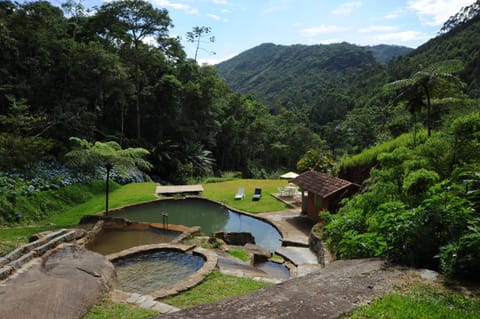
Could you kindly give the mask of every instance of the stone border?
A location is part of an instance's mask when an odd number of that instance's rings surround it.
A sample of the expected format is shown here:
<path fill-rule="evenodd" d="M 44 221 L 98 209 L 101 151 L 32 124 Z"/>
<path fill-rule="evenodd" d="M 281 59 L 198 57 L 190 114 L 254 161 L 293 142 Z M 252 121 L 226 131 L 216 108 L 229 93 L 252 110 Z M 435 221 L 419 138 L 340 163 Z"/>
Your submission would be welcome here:
<path fill-rule="evenodd" d="M 105 256 L 110 262 L 114 262 L 117 259 L 138 253 L 145 252 L 163 250 L 173 250 L 180 251 L 184 253 L 189 253 L 203 257 L 206 260 L 204 264 L 198 271 L 184 279 L 179 281 L 170 289 L 163 289 L 157 290 L 151 293 L 152 299 L 157 299 L 172 295 L 175 295 L 181 292 L 192 288 L 202 282 L 204 278 L 214 270 L 218 261 L 217 255 L 209 250 L 192 245 L 176 244 L 154 244 L 150 245 L 137 246 L 123 251 Z"/>

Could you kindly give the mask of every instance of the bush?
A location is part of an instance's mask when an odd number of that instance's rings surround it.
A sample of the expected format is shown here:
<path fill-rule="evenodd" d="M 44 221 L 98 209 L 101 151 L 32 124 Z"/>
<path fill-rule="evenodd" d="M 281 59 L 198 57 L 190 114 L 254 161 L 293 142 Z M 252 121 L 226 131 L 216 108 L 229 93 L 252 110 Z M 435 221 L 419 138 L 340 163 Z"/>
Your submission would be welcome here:
<path fill-rule="evenodd" d="M 383 255 L 386 247 L 386 244 L 382 236 L 376 233 L 364 233 L 360 234 L 355 231 L 351 230 L 346 232 L 336 248 L 336 256 L 343 259 L 362 258 L 377 257 Z"/>
<path fill-rule="evenodd" d="M 473 280 L 480 281 L 480 275 L 479 271 L 480 267 L 480 233 L 473 233 L 462 236 L 459 240 L 454 243 L 442 247 L 440 257 L 440 263 L 441 269 L 446 275 L 454 277 L 466 278 Z"/>

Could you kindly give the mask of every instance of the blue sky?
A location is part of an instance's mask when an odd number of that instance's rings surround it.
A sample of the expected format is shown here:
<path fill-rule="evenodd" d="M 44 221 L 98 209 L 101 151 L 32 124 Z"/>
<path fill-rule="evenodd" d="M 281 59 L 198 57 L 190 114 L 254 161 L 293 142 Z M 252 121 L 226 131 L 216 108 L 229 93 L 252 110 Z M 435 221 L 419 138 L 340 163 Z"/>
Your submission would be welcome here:
<path fill-rule="evenodd" d="M 325 44 L 345 41 L 360 45 L 393 44 L 417 47 L 435 36 L 445 21 L 464 6 L 472 4 L 474 0 L 366 0 L 336 1 L 314 0 L 148 0 L 156 7 L 167 9 L 174 25 L 169 34 L 185 39 L 185 33 L 192 30 L 194 26 L 207 26 L 211 28 L 211 33 L 216 39 L 214 43 L 204 43 L 198 54 L 198 62 L 218 63 L 262 43 L 268 42 L 285 45 L 298 44 Z M 194 48 L 192 44 L 182 41 L 188 56 L 194 57 Z M 82 3 L 87 7 L 102 4 L 96 0 L 86 0 Z M 213 50 L 216 54 L 210 54 Z"/>

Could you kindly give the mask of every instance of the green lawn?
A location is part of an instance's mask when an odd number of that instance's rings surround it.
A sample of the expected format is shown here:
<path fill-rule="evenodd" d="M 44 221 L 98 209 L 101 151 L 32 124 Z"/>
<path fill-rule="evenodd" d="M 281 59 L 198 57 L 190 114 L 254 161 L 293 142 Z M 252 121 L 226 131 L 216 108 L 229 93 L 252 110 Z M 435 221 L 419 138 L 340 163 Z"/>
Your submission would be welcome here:
<path fill-rule="evenodd" d="M 156 198 L 154 193 L 156 184 L 151 182 L 146 183 L 133 183 L 122 186 L 112 191 L 109 196 L 109 209 L 112 209 L 124 206 L 141 202 L 153 200 Z M 96 214 L 105 210 L 105 194 L 99 194 L 84 203 L 74 207 L 63 213 L 58 214 L 51 217 L 51 222 L 58 225 L 73 225 L 78 224 L 82 216 Z"/>
<path fill-rule="evenodd" d="M 159 313 L 153 310 L 143 309 L 139 307 L 132 305 L 127 304 L 115 303 L 109 299 L 105 299 L 101 304 L 94 307 L 81 319 L 143 319 L 147 319 L 151 318 L 158 317 Z"/>
<path fill-rule="evenodd" d="M 254 213 L 283 210 L 289 208 L 289 206 L 275 199 L 271 194 L 278 193 L 278 188 L 286 186 L 288 181 L 284 180 L 267 180 L 245 179 L 239 179 L 225 182 L 203 184 L 204 190 L 203 196 L 210 199 L 225 203 L 227 205 L 245 212 Z M 235 200 L 234 197 L 239 187 L 245 188 L 245 198 L 242 200 Z M 255 188 L 262 188 L 262 198 L 258 201 L 252 201 Z"/>
<path fill-rule="evenodd" d="M 361 307 L 348 316 L 342 318 L 356 319 L 377 318 L 404 319 L 469 319 L 480 318 L 480 289 L 475 289 L 470 297 L 465 296 L 461 290 L 450 288 L 446 285 L 422 284 L 415 284 L 408 290 L 386 295 L 378 299 L 366 306 Z"/>
<path fill-rule="evenodd" d="M 272 284 L 223 274 L 217 271 L 213 271 L 201 284 L 176 296 L 172 296 L 161 299 L 160 302 L 166 303 L 179 308 L 187 308 L 202 304 L 214 302 L 222 299 L 247 293 Z"/>

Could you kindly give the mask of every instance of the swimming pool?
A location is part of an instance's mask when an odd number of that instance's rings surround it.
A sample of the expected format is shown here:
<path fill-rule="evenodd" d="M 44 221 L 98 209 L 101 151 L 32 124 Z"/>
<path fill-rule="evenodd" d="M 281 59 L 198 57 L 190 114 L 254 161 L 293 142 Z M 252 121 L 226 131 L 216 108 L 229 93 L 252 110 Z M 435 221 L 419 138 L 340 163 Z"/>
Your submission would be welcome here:
<path fill-rule="evenodd" d="M 282 238 L 277 229 L 267 222 L 260 219 L 233 211 L 222 205 L 208 200 L 196 198 L 189 198 L 185 199 L 173 199 L 161 200 L 149 203 L 125 208 L 111 213 L 110 216 L 115 217 L 122 217 L 132 221 L 152 223 L 162 223 L 164 220 L 164 215 L 168 214 L 168 223 L 189 226 L 200 226 L 203 235 L 210 235 L 214 232 L 218 231 L 235 232 L 250 232 L 255 238 L 256 244 L 273 252 L 280 248 Z"/>

